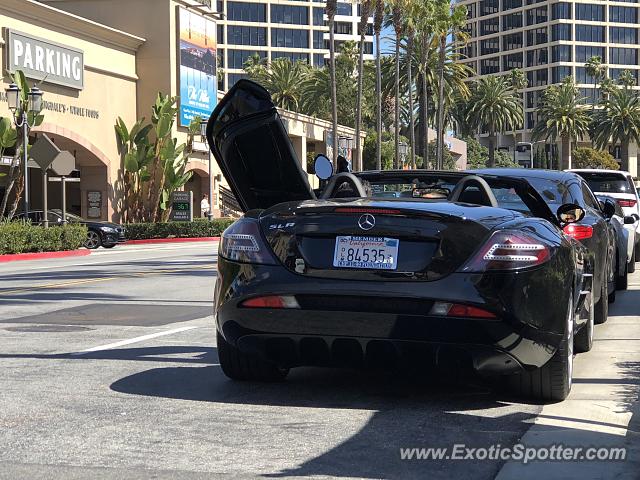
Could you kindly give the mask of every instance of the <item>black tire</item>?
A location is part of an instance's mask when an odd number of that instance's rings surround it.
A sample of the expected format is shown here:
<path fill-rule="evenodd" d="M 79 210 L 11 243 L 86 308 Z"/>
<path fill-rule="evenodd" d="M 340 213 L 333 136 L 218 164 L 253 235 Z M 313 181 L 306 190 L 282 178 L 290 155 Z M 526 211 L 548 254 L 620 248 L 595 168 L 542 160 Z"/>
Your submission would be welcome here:
<path fill-rule="evenodd" d="M 628 286 L 628 270 L 629 269 L 625 268 L 623 269 L 624 273 L 620 276 L 619 274 L 616 278 L 616 289 L 619 290 L 627 290 Z"/>
<path fill-rule="evenodd" d="M 595 320 L 594 322 L 595 308 L 594 297 L 592 293 L 588 294 L 589 299 L 585 301 L 585 304 L 582 308 L 582 313 L 586 314 L 588 319 L 585 325 L 575 334 L 574 341 L 574 351 L 577 353 L 584 353 L 590 351 L 593 345 L 593 337 Z"/>
<path fill-rule="evenodd" d="M 595 324 L 602 324 L 606 322 L 608 318 L 608 309 L 609 299 L 607 293 L 607 283 L 605 278 L 602 284 L 600 300 L 596 303 L 595 308 L 595 313 L 594 318 Z"/>
<path fill-rule="evenodd" d="M 115 244 L 109 244 L 107 245 L 103 245 L 102 244 L 103 248 L 111 249 L 109 248 L 113 248 L 117 245 Z"/>
<path fill-rule="evenodd" d="M 573 302 L 570 298 L 567 315 L 567 331 L 556 352 L 550 360 L 543 366 L 534 370 L 525 372 L 509 377 L 511 390 L 517 395 L 535 401 L 551 402 L 564 400 L 568 395 L 571 389 L 573 368 L 574 324 Z"/>
<path fill-rule="evenodd" d="M 85 247 L 89 249 L 97 249 L 102 245 L 102 241 L 100 233 L 93 230 L 89 230 L 87 234 L 87 238 L 84 244 Z"/>
<path fill-rule="evenodd" d="M 233 380 L 248 381 L 275 382 L 284 380 L 288 374 L 289 370 L 281 368 L 256 356 L 245 354 L 226 341 L 218 331 L 217 334 L 217 348 L 220 365 L 225 375 Z"/>
<path fill-rule="evenodd" d="M 627 265 L 627 272 L 630 273 L 635 273 L 636 253 L 635 247 L 634 250 L 632 252 L 632 257 L 630 261 Z"/>

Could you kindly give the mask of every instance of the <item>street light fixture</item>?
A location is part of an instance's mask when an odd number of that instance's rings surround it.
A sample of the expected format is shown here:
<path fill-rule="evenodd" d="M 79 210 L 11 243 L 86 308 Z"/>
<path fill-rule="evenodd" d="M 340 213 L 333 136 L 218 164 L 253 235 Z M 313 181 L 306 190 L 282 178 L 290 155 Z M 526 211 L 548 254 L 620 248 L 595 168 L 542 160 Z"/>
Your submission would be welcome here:
<path fill-rule="evenodd" d="M 28 168 L 28 142 L 29 132 L 35 125 L 37 115 L 42 111 L 43 103 L 43 92 L 35 85 L 30 89 L 27 95 L 28 100 L 27 105 L 23 105 L 21 101 L 21 90 L 15 83 L 11 83 L 5 91 L 7 96 L 7 100 L 8 106 L 12 114 L 16 128 L 23 130 L 23 156 L 22 160 L 24 180 L 24 211 L 25 219 L 29 219 L 30 203 L 29 175 Z M 33 125 L 29 123 L 29 114 L 32 114 L 32 119 Z"/>

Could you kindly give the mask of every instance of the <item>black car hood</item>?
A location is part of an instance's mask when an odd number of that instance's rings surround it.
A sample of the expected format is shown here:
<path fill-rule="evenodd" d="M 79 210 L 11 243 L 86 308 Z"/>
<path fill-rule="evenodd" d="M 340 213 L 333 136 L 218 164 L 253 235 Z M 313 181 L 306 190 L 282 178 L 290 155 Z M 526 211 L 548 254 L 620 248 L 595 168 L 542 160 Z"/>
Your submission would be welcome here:
<path fill-rule="evenodd" d="M 315 199 L 306 174 L 303 170 L 276 109 L 267 90 L 252 81 L 242 79 L 231 88 L 218 105 L 209 119 L 206 134 L 212 153 L 243 210 L 265 209 L 282 202 Z"/>

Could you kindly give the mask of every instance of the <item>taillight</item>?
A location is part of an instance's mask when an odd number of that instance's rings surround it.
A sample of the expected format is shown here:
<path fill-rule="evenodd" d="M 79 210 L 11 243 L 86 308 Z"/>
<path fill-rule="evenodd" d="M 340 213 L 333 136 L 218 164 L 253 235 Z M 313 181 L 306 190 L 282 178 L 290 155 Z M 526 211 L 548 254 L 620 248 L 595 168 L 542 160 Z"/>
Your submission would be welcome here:
<path fill-rule="evenodd" d="M 619 206 L 624 207 L 635 207 L 635 206 L 637 202 L 635 199 L 618 199 L 616 200 Z"/>
<path fill-rule="evenodd" d="M 254 219 L 242 218 L 235 222 L 222 233 L 221 240 L 219 247 L 219 255 L 230 260 L 249 263 L 266 264 L 277 264 L 277 261 L 263 240 L 260 230 L 259 224 Z"/>
<path fill-rule="evenodd" d="M 260 308 L 283 309 L 299 309 L 300 307 L 294 296 L 279 296 L 274 295 L 270 296 L 255 297 L 244 301 L 239 306 L 246 308 Z"/>
<path fill-rule="evenodd" d="M 515 270 L 544 264 L 551 256 L 553 248 L 539 239 L 520 232 L 504 230 L 494 233 L 488 240 L 464 267 L 462 271 L 471 272 L 483 272 L 489 270 Z"/>
<path fill-rule="evenodd" d="M 430 311 L 431 315 L 455 317 L 477 318 L 494 319 L 496 318 L 495 314 L 486 310 L 476 307 L 468 305 L 443 302 L 435 302 Z"/>
<path fill-rule="evenodd" d="M 591 226 L 572 224 L 567 224 L 563 229 L 564 233 L 569 236 L 577 240 L 582 240 L 590 238 L 593 236 L 593 229 Z"/>
<path fill-rule="evenodd" d="M 399 210 L 395 209 L 375 208 L 349 207 L 338 207 L 334 209 L 334 213 L 341 213 L 362 214 L 367 213 L 371 214 L 386 215 L 399 215 L 403 213 Z"/>

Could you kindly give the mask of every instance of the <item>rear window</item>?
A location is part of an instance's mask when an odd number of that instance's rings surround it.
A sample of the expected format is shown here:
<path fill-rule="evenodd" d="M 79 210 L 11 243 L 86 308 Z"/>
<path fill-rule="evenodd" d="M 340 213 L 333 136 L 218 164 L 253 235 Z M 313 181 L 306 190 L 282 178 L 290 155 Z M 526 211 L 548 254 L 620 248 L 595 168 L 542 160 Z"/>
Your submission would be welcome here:
<path fill-rule="evenodd" d="M 590 188 L 594 192 L 617 193 L 626 193 L 635 194 L 630 184 L 625 176 L 621 174 L 610 173 L 582 172 L 576 172 L 586 180 Z"/>

